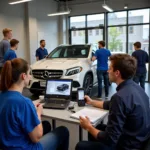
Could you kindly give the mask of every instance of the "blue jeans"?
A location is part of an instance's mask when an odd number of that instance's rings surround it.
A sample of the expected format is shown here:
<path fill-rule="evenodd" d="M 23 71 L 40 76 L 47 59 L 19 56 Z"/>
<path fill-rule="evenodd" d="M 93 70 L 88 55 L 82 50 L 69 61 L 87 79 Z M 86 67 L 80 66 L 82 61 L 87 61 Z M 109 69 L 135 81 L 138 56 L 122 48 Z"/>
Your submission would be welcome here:
<path fill-rule="evenodd" d="M 41 145 L 42 143 L 43 149 L 44 150 L 68 150 L 69 144 L 69 132 L 67 128 L 65 127 L 59 127 L 57 128 L 51 132 L 50 132 L 43 136 L 41 140 L 40 141 Z"/>
<path fill-rule="evenodd" d="M 105 96 L 108 97 L 109 93 L 109 81 L 108 72 L 106 71 L 101 70 L 97 70 L 98 85 L 98 97 L 101 97 L 102 95 L 102 80 L 104 79 L 105 92 Z"/>
<path fill-rule="evenodd" d="M 146 73 L 142 73 L 144 74 L 137 73 L 134 77 L 133 79 L 138 85 L 140 82 L 140 86 L 145 90 L 145 83 L 146 77 Z"/>

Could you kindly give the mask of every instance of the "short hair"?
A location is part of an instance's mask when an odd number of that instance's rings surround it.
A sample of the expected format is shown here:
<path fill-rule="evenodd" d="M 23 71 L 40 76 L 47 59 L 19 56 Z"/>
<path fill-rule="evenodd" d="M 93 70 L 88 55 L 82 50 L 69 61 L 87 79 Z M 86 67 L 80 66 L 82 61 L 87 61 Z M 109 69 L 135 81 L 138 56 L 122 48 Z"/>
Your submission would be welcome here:
<path fill-rule="evenodd" d="M 45 41 L 46 40 L 40 40 L 40 44 Z"/>
<path fill-rule="evenodd" d="M 2 30 L 4 36 L 6 36 L 6 34 L 8 34 L 11 30 L 12 32 L 12 29 L 6 28 L 4 30 L 3 28 L 3 32 Z"/>
<path fill-rule="evenodd" d="M 19 41 L 15 39 L 12 39 L 10 42 L 10 46 L 13 47 L 17 44 L 19 43 Z"/>
<path fill-rule="evenodd" d="M 130 79 L 135 75 L 137 66 L 137 62 L 135 58 L 127 54 L 116 54 L 111 56 L 110 55 L 110 60 L 112 63 L 113 71 L 119 70 L 122 78 L 123 79 L 125 80 Z"/>
<path fill-rule="evenodd" d="M 141 42 L 135 42 L 134 45 L 135 47 L 140 48 L 141 48 Z"/>
<path fill-rule="evenodd" d="M 98 43 L 102 45 L 104 48 L 105 46 L 105 41 L 99 41 Z"/>

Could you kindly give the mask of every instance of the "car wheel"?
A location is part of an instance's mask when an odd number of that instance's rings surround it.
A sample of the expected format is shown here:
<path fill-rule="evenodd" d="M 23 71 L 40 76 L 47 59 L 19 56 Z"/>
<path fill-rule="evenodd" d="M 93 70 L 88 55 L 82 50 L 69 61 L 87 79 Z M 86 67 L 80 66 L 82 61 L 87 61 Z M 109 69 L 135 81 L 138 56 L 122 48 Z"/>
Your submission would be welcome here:
<path fill-rule="evenodd" d="M 85 91 L 85 94 L 91 96 L 91 94 L 93 86 L 93 80 L 92 75 L 88 74 L 87 74 L 84 79 L 83 87 Z"/>
<path fill-rule="evenodd" d="M 42 91 L 34 90 L 30 89 L 30 92 L 34 95 L 39 95 L 43 92 Z"/>

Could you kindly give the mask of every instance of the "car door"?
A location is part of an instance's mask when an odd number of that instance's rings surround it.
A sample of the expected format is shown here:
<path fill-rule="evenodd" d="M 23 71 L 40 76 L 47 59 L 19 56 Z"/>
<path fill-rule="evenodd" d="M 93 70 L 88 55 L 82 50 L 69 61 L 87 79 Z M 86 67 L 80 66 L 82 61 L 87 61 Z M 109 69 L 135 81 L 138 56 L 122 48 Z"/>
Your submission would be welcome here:
<path fill-rule="evenodd" d="M 94 84 L 97 83 L 97 61 L 96 59 L 93 63 L 91 60 L 91 69 L 93 71 L 94 75 Z M 96 50 L 98 49 L 98 45 L 96 44 L 92 44 L 91 47 L 91 58 L 92 60 L 92 58 L 95 54 Z"/>

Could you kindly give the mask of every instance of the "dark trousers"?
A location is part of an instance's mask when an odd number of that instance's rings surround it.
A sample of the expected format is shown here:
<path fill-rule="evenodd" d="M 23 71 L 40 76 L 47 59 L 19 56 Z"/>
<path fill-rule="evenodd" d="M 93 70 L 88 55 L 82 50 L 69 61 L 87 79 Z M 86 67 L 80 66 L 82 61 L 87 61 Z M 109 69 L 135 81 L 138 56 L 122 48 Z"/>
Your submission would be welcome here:
<path fill-rule="evenodd" d="M 1 74 L 3 67 L 0 67 L 0 74 Z"/>
<path fill-rule="evenodd" d="M 104 141 L 99 141 L 94 138 L 91 134 L 88 134 L 88 137 L 89 141 L 87 141 L 79 142 L 76 146 L 76 150 L 115 150 L 115 148 L 110 146 L 107 144 L 106 143 L 105 138 Z M 106 125 L 101 124 L 96 127 L 98 130 L 104 131 L 106 127 Z"/>
<path fill-rule="evenodd" d="M 144 74 L 137 73 L 134 77 L 133 79 L 138 85 L 140 82 L 140 86 L 145 90 L 145 83 L 146 77 L 146 73 L 142 73 Z"/>
<path fill-rule="evenodd" d="M 104 79 L 105 93 L 105 97 L 108 97 L 109 93 L 109 83 L 108 72 L 106 71 L 101 70 L 97 70 L 98 85 L 98 97 L 102 97 L 102 80 Z"/>
<path fill-rule="evenodd" d="M 51 132 L 51 127 L 49 122 L 45 121 L 42 122 L 43 128 L 43 132 L 44 134 L 40 141 L 41 144 L 43 148 L 43 150 L 68 150 L 69 144 L 69 132 L 67 128 L 62 126 L 63 127 L 59 127 L 52 131 Z"/>

